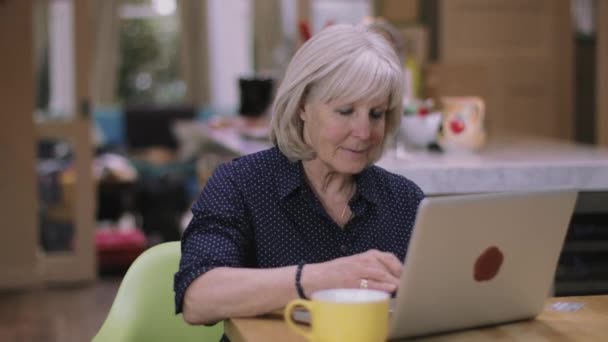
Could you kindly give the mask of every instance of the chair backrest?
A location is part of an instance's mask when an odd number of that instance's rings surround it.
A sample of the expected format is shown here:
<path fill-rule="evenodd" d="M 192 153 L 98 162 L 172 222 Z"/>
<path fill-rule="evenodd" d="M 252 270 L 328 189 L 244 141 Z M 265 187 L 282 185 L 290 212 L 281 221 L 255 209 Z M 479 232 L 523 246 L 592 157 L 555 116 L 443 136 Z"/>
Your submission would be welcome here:
<path fill-rule="evenodd" d="M 93 340 L 98 342 L 113 341 L 194 341 L 200 342 L 211 341 L 219 341 L 223 333 L 223 325 L 219 323 L 212 327 L 200 326 L 191 326 L 184 322 L 181 315 L 174 315 L 174 304 L 173 277 L 178 268 L 180 253 L 180 242 L 166 242 L 150 248 L 137 258 L 131 266 L 123 279 L 107 318 L 100 330 Z"/>

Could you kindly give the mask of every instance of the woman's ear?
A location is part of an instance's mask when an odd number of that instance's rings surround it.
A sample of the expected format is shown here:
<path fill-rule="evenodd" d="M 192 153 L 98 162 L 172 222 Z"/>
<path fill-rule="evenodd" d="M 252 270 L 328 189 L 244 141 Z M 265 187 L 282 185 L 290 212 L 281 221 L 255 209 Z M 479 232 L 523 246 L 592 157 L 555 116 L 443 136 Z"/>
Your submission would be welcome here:
<path fill-rule="evenodd" d="M 300 118 L 302 121 L 306 121 L 307 117 L 306 105 L 303 103 L 299 105 L 299 110 L 298 114 Z"/>
<path fill-rule="evenodd" d="M 299 110 L 298 114 L 300 118 L 303 122 L 306 121 L 307 114 L 306 109 L 306 105 L 309 92 L 309 87 L 306 87 L 300 99 L 298 110 Z"/>

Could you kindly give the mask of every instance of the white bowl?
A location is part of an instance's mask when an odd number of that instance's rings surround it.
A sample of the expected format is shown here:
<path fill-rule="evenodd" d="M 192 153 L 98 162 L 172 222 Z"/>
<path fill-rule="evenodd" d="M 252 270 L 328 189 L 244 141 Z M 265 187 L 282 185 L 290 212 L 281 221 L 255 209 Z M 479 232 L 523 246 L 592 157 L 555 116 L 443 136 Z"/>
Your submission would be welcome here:
<path fill-rule="evenodd" d="M 424 116 L 416 115 L 410 115 L 402 117 L 401 126 L 400 128 L 401 134 L 407 144 L 419 147 L 426 147 L 431 143 L 436 141 L 439 130 L 441 124 L 442 116 L 440 112 L 433 112 Z"/>

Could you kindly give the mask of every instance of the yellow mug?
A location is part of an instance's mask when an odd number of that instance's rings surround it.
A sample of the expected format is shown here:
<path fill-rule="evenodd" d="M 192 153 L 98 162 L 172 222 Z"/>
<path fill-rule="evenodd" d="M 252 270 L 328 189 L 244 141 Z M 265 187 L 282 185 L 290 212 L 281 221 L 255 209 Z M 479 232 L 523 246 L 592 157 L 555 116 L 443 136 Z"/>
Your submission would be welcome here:
<path fill-rule="evenodd" d="M 389 310 L 389 303 L 390 295 L 382 291 L 367 289 L 331 289 L 314 292 L 309 300 L 295 299 L 286 306 L 284 313 L 284 318 L 290 329 L 311 341 L 320 342 L 374 342 L 386 341 L 388 334 Z M 309 312 L 311 328 L 306 330 L 301 326 L 297 325 L 293 318 L 294 310 L 299 307 L 305 308 Z"/>

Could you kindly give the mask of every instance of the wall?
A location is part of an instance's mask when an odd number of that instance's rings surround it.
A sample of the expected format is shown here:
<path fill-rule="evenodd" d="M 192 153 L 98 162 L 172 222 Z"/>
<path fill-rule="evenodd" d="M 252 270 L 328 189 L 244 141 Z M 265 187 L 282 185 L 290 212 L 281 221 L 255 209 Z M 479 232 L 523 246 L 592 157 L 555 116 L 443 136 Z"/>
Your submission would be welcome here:
<path fill-rule="evenodd" d="M 210 81 L 211 86 L 210 97 L 212 106 L 220 113 L 234 113 L 238 110 L 239 98 L 238 78 L 244 76 L 251 76 L 253 71 L 253 45 L 252 3 L 248 0 L 235 0 L 228 2 L 221 0 L 207 0 L 209 45 Z"/>
<path fill-rule="evenodd" d="M 597 97 L 596 135 L 598 144 L 608 146 L 608 1 L 604 0 L 599 0 L 598 3 L 599 10 L 597 14 L 598 31 L 597 40 L 597 82 L 596 99 Z"/>
<path fill-rule="evenodd" d="M 537 1 L 517 0 L 446 0 L 439 3 L 439 55 L 441 64 L 456 66 L 463 65 L 478 65 L 481 73 L 472 77 L 486 78 L 487 90 L 487 120 L 490 133 L 512 132 L 562 138 L 571 138 L 573 129 L 572 104 L 573 58 L 573 44 L 570 5 L 568 0 L 541 0 Z"/>

